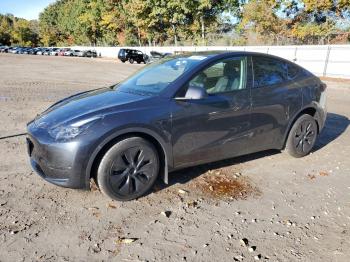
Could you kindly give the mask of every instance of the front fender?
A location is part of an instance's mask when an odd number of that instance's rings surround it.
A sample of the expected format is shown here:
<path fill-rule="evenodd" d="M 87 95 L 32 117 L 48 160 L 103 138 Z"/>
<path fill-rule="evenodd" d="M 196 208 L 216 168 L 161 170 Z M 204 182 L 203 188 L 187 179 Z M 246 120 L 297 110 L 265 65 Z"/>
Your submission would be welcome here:
<path fill-rule="evenodd" d="M 96 148 L 91 155 L 87 164 L 86 172 L 85 177 L 86 188 L 89 188 L 92 169 L 95 160 L 98 155 L 105 146 L 110 142 L 119 137 L 135 133 L 144 134 L 150 136 L 158 142 L 162 149 L 164 154 L 164 170 L 162 178 L 165 183 L 168 184 L 168 173 L 169 165 L 173 167 L 173 160 L 171 146 L 170 141 L 165 140 L 158 134 L 154 131 L 148 128 L 142 127 L 131 127 L 123 129 L 114 132 L 102 140 Z"/>

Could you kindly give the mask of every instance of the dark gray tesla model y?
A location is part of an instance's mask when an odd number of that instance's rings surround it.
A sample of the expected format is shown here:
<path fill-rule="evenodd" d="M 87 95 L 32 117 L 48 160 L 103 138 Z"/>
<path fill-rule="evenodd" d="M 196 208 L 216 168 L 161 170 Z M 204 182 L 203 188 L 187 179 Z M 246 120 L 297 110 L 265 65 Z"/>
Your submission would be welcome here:
<path fill-rule="evenodd" d="M 27 144 L 32 167 L 38 174 L 51 183 L 65 187 L 89 189 L 90 179 L 94 178 L 103 193 L 116 200 L 130 200 L 140 197 L 150 190 L 159 176 L 167 183 L 169 171 L 269 149 L 285 150 L 295 157 L 305 156 L 312 150 L 317 136 L 324 126 L 326 115 L 325 84 L 318 78 L 298 65 L 277 57 L 258 53 L 240 52 L 210 53 L 194 53 L 167 57 L 143 68 L 123 82 L 111 87 L 81 93 L 62 100 L 53 105 L 28 124 Z"/>

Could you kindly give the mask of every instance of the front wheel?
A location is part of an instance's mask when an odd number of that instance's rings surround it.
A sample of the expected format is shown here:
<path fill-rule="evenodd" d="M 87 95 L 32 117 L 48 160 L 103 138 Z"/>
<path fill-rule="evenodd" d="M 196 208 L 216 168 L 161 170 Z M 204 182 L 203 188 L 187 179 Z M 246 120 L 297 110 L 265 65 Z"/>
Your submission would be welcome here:
<path fill-rule="evenodd" d="M 300 116 L 294 124 L 291 129 L 286 143 L 286 150 L 291 156 L 299 158 L 305 156 L 310 153 L 316 141 L 317 136 L 318 132 L 317 124 L 314 118 L 311 115 L 305 114 Z"/>
<path fill-rule="evenodd" d="M 115 200 L 126 201 L 135 199 L 142 196 L 151 189 L 155 182 L 159 172 L 159 157 L 156 149 L 151 143 L 144 139 L 139 137 L 130 137 L 118 142 L 109 149 L 102 158 L 97 171 L 97 181 L 101 191 L 106 195 Z"/>

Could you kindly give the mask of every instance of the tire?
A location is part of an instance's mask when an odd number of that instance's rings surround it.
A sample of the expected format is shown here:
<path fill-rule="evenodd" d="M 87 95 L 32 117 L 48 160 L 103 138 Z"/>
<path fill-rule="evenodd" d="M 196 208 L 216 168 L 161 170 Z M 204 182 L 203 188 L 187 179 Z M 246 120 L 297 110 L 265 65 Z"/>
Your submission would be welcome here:
<path fill-rule="evenodd" d="M 289 133 L 288 138 L 286 144 L 286 151 L 292 156 L 298 158 L 308 155 L 311 151 L 316 141 L 318 133 L 318 129 L 317 124 L 315 120 L 312 116 L 307 114 L 302 114 L 293 125 Z"/>
<path fill-rule="evenodd" d="M 97 171 L 97 183 L 99 186 L 102 193 L 115 200 L 122 201 L 129 201 L 140 197 L 147 193 L 153 186 L 157 178 L 159 171 L 159 157 L 156 149 L 151 143 L 144 139 L 139 137 L 131 137 L 120 141 L 113 145 L 105 154 L 102 158 Z"/>
<path fill-rule="evenodd" d="M 138 64 L 141 64 L 141 61 L 137 61 Z"/>
<path fill-rule="evenodd" d="M 131 57 L 129 60 L 130 65 L 131 64 L 135 63 L 134 62 L 134 61 Z"/>

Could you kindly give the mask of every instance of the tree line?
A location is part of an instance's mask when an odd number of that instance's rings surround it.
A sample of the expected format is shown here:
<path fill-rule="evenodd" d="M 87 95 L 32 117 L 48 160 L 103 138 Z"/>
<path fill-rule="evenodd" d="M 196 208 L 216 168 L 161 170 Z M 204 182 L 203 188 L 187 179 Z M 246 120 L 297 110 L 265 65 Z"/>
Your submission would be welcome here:
<path fill-rule="evenodd" d="M 5 15 L 0 14 L 0 44 L 6 45 L 10 45 L 29 46 L 38 44 L 40 40 L 39 35 L 39 28 L 38 21 L 35 20 L 29 21 L 25 19 L 15 17 L 9 14 Z"/>
<path fill-rule="evenodd" d="M 122 45 L 130 46 L 149 45 L 216 45 L 311 44 L 347 43 L 350 39 L 350 0 L 247 0 L 99 0 L 58 0 L 44 9 L 38 20 L 30 21 L 7 14 L 0 16 L 0 43 L 18 45 L 42 45 L 46 46 L 87 45 L 109 46 Z"/>

